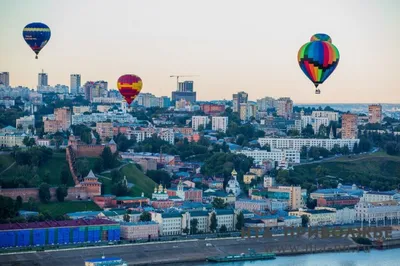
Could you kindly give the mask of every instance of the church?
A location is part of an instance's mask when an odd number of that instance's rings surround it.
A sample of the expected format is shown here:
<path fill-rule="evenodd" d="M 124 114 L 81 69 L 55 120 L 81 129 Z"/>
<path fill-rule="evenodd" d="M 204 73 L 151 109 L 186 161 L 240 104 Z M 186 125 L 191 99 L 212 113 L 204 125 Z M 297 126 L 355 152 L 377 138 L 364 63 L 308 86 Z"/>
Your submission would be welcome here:
<path fill-rule="evenodd" d="M 226 187 L 226 192 L 229 193 L 227 194 L 232 193 L 237 197 L 241 192 L 240 186 L 238 181 L 237 180 L 237 173 L 235 169 L 234 168 L 231 174 L 232 176 L 228 183 Z"/>

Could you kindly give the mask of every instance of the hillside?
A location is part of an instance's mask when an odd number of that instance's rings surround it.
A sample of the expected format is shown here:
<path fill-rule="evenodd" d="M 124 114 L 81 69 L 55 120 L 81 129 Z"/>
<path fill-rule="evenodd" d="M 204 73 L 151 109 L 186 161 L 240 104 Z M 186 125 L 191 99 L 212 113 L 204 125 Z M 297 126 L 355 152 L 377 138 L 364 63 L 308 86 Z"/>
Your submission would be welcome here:
<path fill-rule="evenodd" d="M 400 157 L 392 156 L 382 153 L 358 156 L 353 158 L 344 157 L 329 161 L 318 163 L 302 165 L 295 167 L 294 171 L 290 171 L 289 176 L 285 177 L 286 181 L 291 184 L 302 184 L 309 189 L 311 185 L 316 185 L 316 178 L 318 178 L 318 183 L 328 187 L 335 187 L 338 183 L 347 184 L 355 184 L 369 187 L 375 190 L 384 190 L 395 189 L 400 183 Z"/>
<path fill-rule="evenodd" d="M 126 177 L 129 183 L 133 183 L 134 185 L 130 192 L 130 196 L 140 196 L 143 191 L 149 198 L 154 190 L 154 188 L 157 184 L 136 167 L 134 164 L 128 164 L 120 169 L 121 174 Z M 104 194 L 108 194 L 111 193 L 111 179 L 101 178 L 100 176 L 99 180 L 104 184 Z M 107 173 L 102 175 L 109 178 L 111 173 Z"/>

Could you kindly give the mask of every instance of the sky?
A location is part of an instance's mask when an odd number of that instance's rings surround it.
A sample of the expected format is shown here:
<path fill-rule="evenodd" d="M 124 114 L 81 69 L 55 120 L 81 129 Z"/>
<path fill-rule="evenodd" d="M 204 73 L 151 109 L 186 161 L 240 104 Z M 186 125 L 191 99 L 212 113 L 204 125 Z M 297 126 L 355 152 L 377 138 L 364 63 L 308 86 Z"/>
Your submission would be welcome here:
<path fill-rule="evenodd" d="M 82 84 L 87 81 L 104 80 L 109 81 L 109 88 L 115 88 L 118 77 L 124 74 L 136 74 L 143 79 L 143 92 L 169 96 L 176 87 L 176 80 L 169 75 L 198 75 L 192 78 L 198 100 L 232 99 L 232 94 L 242 90 L 248 92 L 250 101 L 265 97 L 291 97 L 295 103 L 400 103 L 400 1 L 396 0 L 329 0 L 242 0 L 150 0 L 142 1 L 76 0 L 60 1 L 0 0 L 0 72 L 9 71 L 11 87 L 20 85 L 32 88 L 37 86 L 37 74 L 43 70 L 49 74 L 49 85 L 64 84 L 70 86 L 70 73 L 81 73 Z M 333 43 L 340 51 L 340 62 L 334 73 L 320 87 L 321 95 L 314 94 L 314 85 L 308 80 L 300 69 L 297 60 L 297 53 L 300 47 L 308 41 L 312 35 L 320 32 L 330 34 Z M 46 47 L 40 52 L 38 61 L 22 37 L 22 30 L 29 22 L 43 22 L 51 28 L 52 36 Z"/>

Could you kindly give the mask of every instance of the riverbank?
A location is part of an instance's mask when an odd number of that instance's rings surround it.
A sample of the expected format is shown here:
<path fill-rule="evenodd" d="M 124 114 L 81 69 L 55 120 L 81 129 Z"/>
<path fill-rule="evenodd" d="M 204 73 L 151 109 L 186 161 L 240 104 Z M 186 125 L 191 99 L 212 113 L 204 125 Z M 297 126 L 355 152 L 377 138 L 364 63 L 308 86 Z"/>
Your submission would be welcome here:
<path fill-rule="evenodd" d="M 277 254 L 278 256 L 325 252 L 354 250 L 357 246 L 352 240 L 343 238 L 336 239 L 332 238 L 324 239 L 309 239 L 305 237 L 293 238 L 287 238 L 281 236 L 269 238 L 256 238 L 244 239 L 238 238 L 183 241 L 166 242 L 153 242 L 149 243 L 76 249 L 64 250 L 55 250 L 29 253 L 7 254 L 0 255 L 0 265 L 17 265 L 21 266 L 26 265 L 62 265 L 73 266 L 84 265 L 85 259 L 98 258 L 103 255 L 107 257 L 120 257 L 130 265 L 140 266 L 147 265 L 171 264 L 201 262 L 205 262 L 208 256 L 224 256 L 230 254 L 234 254 L 247 253 L 249 248 L 259 252 L 272 252 Z"/>

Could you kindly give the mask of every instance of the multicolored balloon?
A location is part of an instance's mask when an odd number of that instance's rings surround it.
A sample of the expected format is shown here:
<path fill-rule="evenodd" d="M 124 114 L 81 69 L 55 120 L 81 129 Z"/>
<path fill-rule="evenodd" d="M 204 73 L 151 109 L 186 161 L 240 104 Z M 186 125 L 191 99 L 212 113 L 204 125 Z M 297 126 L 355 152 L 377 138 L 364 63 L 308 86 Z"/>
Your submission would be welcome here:
<path fill-rule="evenodd" d="M 129 105 L 132 103 L 132 102 L 139 94 L 142 88 L 143 84 L 141 78 L 135 75 L 131 74 L 127 74 L 120 77 L 117 82 L 117 86 L 119 91 Z"/>
<path fill-rule="evenodd" d="M 311 42 L 314 41 L 325 41 L 331 43 L 332 43 L 331 37 L 329 35 L 322 33 L 316 33 L 318 34 L 314 34 L 311 38 L 310 40 Z"/>
<path fill-rule="evenodd" d="M 316 88 L 316 94 L 320 93 L 320 89 L 317 89 L 318 85 L 323 83 L 333 72 L 337 66 L 340 58 L 339 52 L 337 48 L 331 43 L 331 39 L 328 35 L 324 34 L 317 34 L 312 36 L 311 40 L 315 39 L 315 41 L 308 42 L 301 47 L 298 53 L 298 62 L 301 68 L 304 73 L 314 84 Z M 328 41 L 323 41 L 322 39 L 326 40 Z"/>
<path fill-rule="evenodd" d="M 38 55 L 39 53 L 48 42 L 50 40 L 51 34 L 50 28 L 46 25 L 42 23 L 38 22 L 34 22 L 36 23 L 31 23 L 25 26 L 23 30 L 23 37 L 26 42 L 35 53 L 36 57 L 34 58 L 38 59 Z"/>

